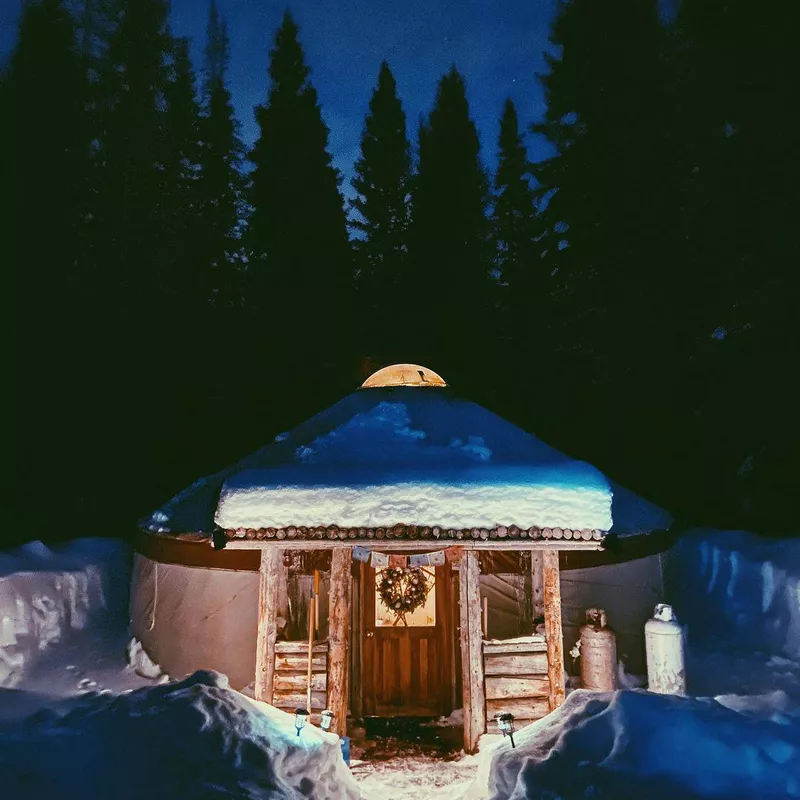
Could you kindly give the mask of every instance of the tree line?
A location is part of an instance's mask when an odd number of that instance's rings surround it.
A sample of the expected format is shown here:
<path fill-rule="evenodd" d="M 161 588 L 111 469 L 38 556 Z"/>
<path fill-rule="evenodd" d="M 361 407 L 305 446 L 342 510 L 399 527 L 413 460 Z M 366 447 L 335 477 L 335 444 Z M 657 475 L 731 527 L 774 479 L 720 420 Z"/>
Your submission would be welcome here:
<path fill-rule="evenodd" d="M 326 126 L 295 22 L 287 11 L 273 40 L 265 100 L 255 111 L 260 135 L 250 149 L 242 142 L 227 80 L 229 45 L 225 22 L 211 1 L 202 63 L 196 73 L 186 40 L 171 33 L 167 0 L 37 0 L 24 7 L 16 47 L 1 76 L 4 249 L 15 268 L 14 335 L 18 500 L 32 526 L 18 536 L 116 532 L 204 472 L 213 471 L 356 387 L 373 365 L 414 360 L 441 372 L 462 394 L 476 399 L 692 521 L 778 529 L 788 520 L 792 395 L 785 380 L 794 353 L 789 280 L 799 260 L 793 226 L 798 190 L 794 127 L 780 118 L 790 107 L 789 30 L 784 4 L 773 0 L 756 11 L 740 0 L 684 0 L 675 17 L 665 21 L 655 0 L 564 0 L 556 10 L 544 83 L 546 105 L 521 122 L 513 101 L 506 101 L 498 126 L 496 170 L 487 170 L 468 104 L 465 79 L 454 66 L 439 82 L 434 102 L 412 141 L 391 66 L 382 63 L 365 121 L 348 204 L 330 153 Z M 543 136 L 554 145 L 554 157 L 531 164 L 525 147 L 528 134 Z"/>

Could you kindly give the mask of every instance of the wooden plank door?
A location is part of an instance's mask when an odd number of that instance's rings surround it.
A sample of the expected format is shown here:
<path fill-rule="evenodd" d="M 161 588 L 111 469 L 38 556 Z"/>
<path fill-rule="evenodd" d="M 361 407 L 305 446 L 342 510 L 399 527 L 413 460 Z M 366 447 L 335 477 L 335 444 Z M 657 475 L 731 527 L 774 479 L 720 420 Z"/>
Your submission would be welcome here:
<path fill-rule="evenodd" d="M 451 591 L 452 569 L 448 563 L 444 567 L 428 568 L 434 585 L 424 607 L 417 613 L 410 624 L 392 623 L 396 619 L 380 600 L 376 590 L 377 570 L 363 564 L 362 582 L 363 640 L 363 669 L 362 678 L 364 716 L 432 716 L 447 715 L 452 711 L 451 692 L 451 662 L 453 654 Z"/>

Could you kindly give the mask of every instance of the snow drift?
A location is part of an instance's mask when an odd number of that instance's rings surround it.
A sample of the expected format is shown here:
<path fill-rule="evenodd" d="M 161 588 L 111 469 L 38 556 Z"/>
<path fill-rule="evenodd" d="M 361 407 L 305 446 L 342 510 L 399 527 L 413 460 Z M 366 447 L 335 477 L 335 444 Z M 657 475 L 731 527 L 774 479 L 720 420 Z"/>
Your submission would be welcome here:
<path fill-rule="evenodd" d="M 44 711 L 14 725 L 0 723 L 0 770 L 3 800 L 57 797 L 78 800 L 156 800 L 238 798 L 279 800 L 296 798 L 356 800 L 359 791 L 343 760 L 338 737 L 309 726 L 297 737 L 291 716 L 265 704 L 252 701 L 227 687 L 227 678 L 217 673 L 200 671 L 179 682 L 141 689 L 123 695 L 93 694 L 75 701 L 68 709 Z"/>
<path fill-rule="evenodd" d="M 517 747 L 513 750 L 507 740 L 487 753 L 493 755 L 488 783 L 491 800 L 522 800 L 526 798 L 636 800 L 701 800 L 788 800 L 800 797 L 800 719 L 784 712 L 744 703 L 740 712 L 711 699 L 697 699 L 632 691 L 601 693 L 577 689 L 561 708 L 515 734 Z"/>
<path fill-rule="evenodd" d="M 40 653 L 59 640 L 69 631 L 84 629 L 92 617 L 120 601 L 114 594 L 111 575 L 127 575 L 128 552 L 123 543 L 115 540 L 76 540 L 52 550 L 37 540 L 0 555 L 0 687 L 11 688 L 20 683 L 25 671 Z"/>
<path fill-rule="evenodd" d="M 688 631 L 689 641 L 696 644 L 724 641 L 735 642 L 740 649 L 755 649 L 800 660 L 800 539 L 771 539 L 746 532 L 695 529 L 687 532 L 670 552 L 667 561 L 667 588 L 681 619 L 690 620 Z"/>

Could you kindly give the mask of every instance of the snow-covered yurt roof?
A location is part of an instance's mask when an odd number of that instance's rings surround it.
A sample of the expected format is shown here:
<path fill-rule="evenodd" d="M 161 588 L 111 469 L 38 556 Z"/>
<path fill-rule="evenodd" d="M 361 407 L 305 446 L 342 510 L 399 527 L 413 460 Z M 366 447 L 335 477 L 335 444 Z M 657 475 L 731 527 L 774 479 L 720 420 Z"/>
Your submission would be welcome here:
<path fill-rule="evenodd" d="M 448 528 L 547 527 L 609 531 L 623 535 L 668 529 L 672 520 L 666 512 L 614 483 L 593 466 L 561 453 L 534 436 L 479 405 L 456 396 L 439 375 L 416 365 L 394 365 L 376 373 L 358 390 L 227 469 L 198 481 L 141 522 L 144 529 L 158 533 L 211 532 L 215 529 L 258 529 L 331 525 L 354 528 L 401 525 L 440 526 Z"/>

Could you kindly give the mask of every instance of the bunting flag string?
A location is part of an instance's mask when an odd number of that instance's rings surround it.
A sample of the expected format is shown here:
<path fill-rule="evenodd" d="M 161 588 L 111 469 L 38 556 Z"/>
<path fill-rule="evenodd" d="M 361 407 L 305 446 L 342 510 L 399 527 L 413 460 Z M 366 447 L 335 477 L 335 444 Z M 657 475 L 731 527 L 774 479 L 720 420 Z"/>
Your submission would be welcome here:
<path fill-rule="evenodd" d="M 352 547 L 352 556 L 354 560 L 365 563 L 370 560 L 371 552 L 368 548 L 359 545 Z"/>
<path fill-rule="evenodd" d="M 389 557 L 387 554 L 374 551 L 371 554 L 370 565 L 374 568 L 381 568 L 389 566 Z"/>
<path fill-rule="evenodd" d="M 354 560 L 365 563 L 376 569 L 385 567 L 402 568 L 410 567 L 415 568 L 426 566 L 442 566 L 447 563 L 457 565 L 461 558 L 464 548 L 460 546 L 454 546 L 438 551 L 408 555 L 400 553 L 383 553 L 357 544 L 352 549 L 352 556 Z"/>

